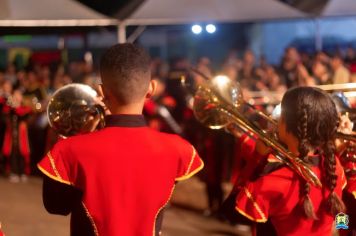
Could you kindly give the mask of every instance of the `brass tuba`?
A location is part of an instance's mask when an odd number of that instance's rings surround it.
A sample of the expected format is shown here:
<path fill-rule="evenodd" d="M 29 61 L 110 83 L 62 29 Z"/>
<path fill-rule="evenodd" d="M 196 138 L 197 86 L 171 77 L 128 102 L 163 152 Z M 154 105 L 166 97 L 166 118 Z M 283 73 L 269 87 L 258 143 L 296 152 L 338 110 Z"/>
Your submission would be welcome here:
<path fill-rule="evenodd" d="M 275 156 L 303 178 L 309 183 L 319 188 L 322 186 L 321 182 L 317 176 L 304 161 L 288 151 L 277 139 L 273 137 L 266 131 L 262 129 L 256 124 L 249 120 L 242 111 L 244 105 L 248 105 L 243 99 L 242 92 L 239 84 L 231 80 L 225 76 L 218 76 L 205 82 L 198 87 L 194 97 L 194 101 L 193 110 L 196 118 L 204 125 L 214 129 L 229 128 L 231 124 L 237 125 L 241 129 L 246 132 L 249 132 L 255 135 L 269 146 L 275 151 Z M 257 115 L 263 118 L 268 118 L 268 116 L 261 112 L 257 112 Z"/>
<path fill-rule="evenodd" d="M 64 137 L 72 136 L 78 134 L 86 132 L 86 128 L 92 120 L 91 118 L 99 116 L 99 127 L 104 127 L 104 109 L 96 102 L 97 96 L 97 92 L 89 86 L 87 85 L 77 83 L 73 83 L 65 86 L 59 89 L 54 93 L 49 102 L 47 108 L 47 116 L 51 127 L 59 134 Z"/>

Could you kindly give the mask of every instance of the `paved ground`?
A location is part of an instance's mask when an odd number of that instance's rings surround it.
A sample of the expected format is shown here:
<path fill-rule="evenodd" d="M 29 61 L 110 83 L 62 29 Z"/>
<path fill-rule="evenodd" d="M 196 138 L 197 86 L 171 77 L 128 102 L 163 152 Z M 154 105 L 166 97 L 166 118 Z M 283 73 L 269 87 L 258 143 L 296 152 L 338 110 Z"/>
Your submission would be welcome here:
<path fill-rule="evenodd" d="M 0 178 L 0 220 L 7 236 L 62 236 L 69 235 L 69 217 L 56 216 L 47 214 L 42 206 L 41 197 L 41 180 L 38 178 L 31 178 L 28 183 L 10 184 L 7 179 Z M 206 198 L 204 194 L 204 186 L 198 179 L 194 178 L 178 185 L 172 200 L 173 204 L 166 210 L 163 226 L 163 235 L 170 236 L 211 236 L 232 235 L 230 236 L 240 235 L 249 236 L 248 232 L 239 231 L 235 228 L 220 222 L 212 218 L 203 216 L 201 212 L 206 208 Z M 175 205 L 184 205 L 184 208 L 179 208 Z M 196 210 L 185 210 L 191 208 Z"/>

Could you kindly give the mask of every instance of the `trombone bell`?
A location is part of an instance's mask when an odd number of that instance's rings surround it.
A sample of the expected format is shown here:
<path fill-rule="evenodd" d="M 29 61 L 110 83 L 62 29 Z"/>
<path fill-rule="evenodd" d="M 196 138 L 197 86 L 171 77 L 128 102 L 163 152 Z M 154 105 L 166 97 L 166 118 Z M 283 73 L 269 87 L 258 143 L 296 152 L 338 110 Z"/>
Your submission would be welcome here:
<path fill-rule="evenodd" d="M 202 84 L 198 89 L 194 97 L 193 111 L 196 118 L 204 125 L 212 129 L 220 129 L 226 127 L 230 122 L 229 118 L 221 114 L 221 110 L 219 112 L 220 100 L 217 96 L 217 93 L 234 108 L 238 109 L 242 103 L 242 93 L 240 88 L 237 83 L 231 80 L 225 76 L 218 76 L 206 83 Z"/>

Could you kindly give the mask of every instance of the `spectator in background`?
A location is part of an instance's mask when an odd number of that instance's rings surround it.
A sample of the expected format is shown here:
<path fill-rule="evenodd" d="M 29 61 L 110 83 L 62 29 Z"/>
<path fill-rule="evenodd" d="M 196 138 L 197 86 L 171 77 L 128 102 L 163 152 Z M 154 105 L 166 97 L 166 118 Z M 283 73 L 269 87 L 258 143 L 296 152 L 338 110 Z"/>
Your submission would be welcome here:
<path fill-rule="evenodd" d="M 330 63 L 333 73 L 333 74 L 332 80 L 333 84 L 347 83 L 350 81 L 350 73 L 348 69 L 344 66 L 344 63 L 340 55 L 334 55 L 331 60 Z"/>
<path fill-rule="evenodd" d="M 212 78 L 214 76 L 212 70 L 211 66 L 211 62 L 209 58 L 207 57 L 200 57 L 196 66 L 196 69 L 199 71 L 208 78 Z M 194 80 L 196 85 L 198 85 L 202 83 L 207 79 L 203 77 L 203 76 L 196 73 L 194 75 Z"/>
<path fill-rule="evenodd" d="M 46 106 L 42 103 L 46 100 L 47 96 L 46 92 L 41 85 L 37 74 L 34 71 L 30 70 L 27 73 L 27 81 L 25 90 L 23 95 L 24 97 L 24 105 L 31 107 L 33 112 L 28 122 L 28 127 L 30 143 L 31 151 L 31 164 L 33 171 L 38 171 L 35 167 L 37 163 L 44 154 L 45 145 L 46 141 L 46 132 L 47 124 L 44 113 Z"/>
<path fill-rule="evenodd" d="M 242 68 L 242 62 L 236 55 L 236 50 L 231 50 L 228 55 L 222 67 L 222 73 L 230 78 L 235 81 L 238 81 L 239 77 L 240 71 Z"/>
<path fill-rule="evenodd" d="M 287 89 L 285 85 L 282 82 L 280 77 L 273 66 L 268 66 L 265 71 L 266 71 L 266 73 L 268 84 L 269 90 L 271 91 L 284 93 Z"/>
<path fill-rule="evenodd" d="M 328 64 L 330 63 L 330 59 L 328 55 L 324 52 L 323 51 L 319 51 L 315 56 L 314 61 L 318 61 L 324 63 L 324 64 Z"/>
<path fill-rule="evenodd" d="M 20 70 L 16 73 L 17 79 L 17 83 L 15 87 L 13 88 L 21 90 L 23 92 L 27 86 L 26 84 L 27 82 L 26 76 L 26 72 L 24 70 Z"/>
<path fill-rule="evenodd" d="M 298 52 L 296 48 L 292 47 L 288 47 L 285 51 L 280 68 L 280 73 L 282 77 L 286 84 L 287 88 L 298 86 L 298 66 L 300 63 L 300 57 Z"/>
<path fill-rule="evenodd" d="M 312 67 L 312 74 L 317 84 L 322 85 L 329 84 L 333 83 L 332 82 L 331 72 L 329 67 L 328 64 L 325 63 L 320 60 L 315 60 Z"/>
<path fill-rule="evenodd" d="M 17 82 L 16 72 L 16 68 L 14 64 L 10 63 L 9 63 L 6 70 L 5 75 L 5 80 L 10 81 L 13 86 L 15 86 Z"/>
<path fill-rule="evenodd" d="M 261 55 L 259 58 L 259 67 L 264 68 L 262 69 L 266 69 L 269 65 L 268 61 L 267 63 L 267 57 L 266 59 L 265 55 Z"/>
<path fill-rule="evenodd" d="M 185 88 L 182 86 L 181 81 L 182 76 L 186 76 L 187 72 L 190 67 L 189 61 L 185 58 L 176 58 L 171 61 L 171 66 L 166 83 L 166 89 L 167 95 L 172 97 L 176 101 L 176 105 L 172 113 L 173 117 L 175 118 L 178 123 L 182 123 L 184 120 L 184 113 L 186 109 L 187 105 L 187 94 Z"/>
<path fill-rule="evenodd" d="M 242 69 L 240 70 L 238 78 L 241 85 L 252 89 L 257 76 L 256 74 L 255 61 L 255 57 L 252 51 L 250 50 L 248 50 L 244 53 L 242 65 Z"/>
<path fill-rule="evenodd" d="M 308 71 L 310 71 L 312 66 L 312 56 L 309 54 L 305 52 L 301 53 L 300 54 L 300 60 L 301 64 L 303 64 L 307 70 Z"/>
<path fill-rule="evenodd" d="M 10 171 L 9 180 L 11 182 L 16 183 L 20 181 L 27 182 L 27 177 L 30 173 L 30 153 L 28 136 L 27 127 L 27 119 L 31 111 L 31 107 L 25 106 L 23 104 L 23 99 L 21 91 L 15 90 L 12 95 L 8 98 L 5 106 L 3 106 L 3 113 L 6 117 L 6 130 L 2 150 L 3 155 L 6 157 L 7 161 L 8 170 Z"/>
<path fill-rule="evenodd" d="M 13 90 L 13 86 L 10 81 L 5 81 L 2 86 L 1 93 L 1 97 L 3 97 L 6 101 L 11 95 Z"/>
<path fill-rule="evenodd" d="M 345 64 L 349 66 L 349 65 L 354 64 L 356 63 L 356 55 L 355 51 L 352 47 L 348 47 L 346 51 L 345 60 Z"/>
<path fill-rule="evenodd" d="M 223 67 L 222 73 L 234 81 L 237 81 L 238 75 L 238 70 L 236 66 L 237 65 L 231 64 L 225 64 Z"/>
<path fill-rule="evenodd" d="M 305 64 L 299 64 L 297 67 L 297 77 L 298 79 L 297 86 L 314 86 L 316 85 L 316 81 L 314 79 L 310 74 L 307 69 L 304 65 Z"/>

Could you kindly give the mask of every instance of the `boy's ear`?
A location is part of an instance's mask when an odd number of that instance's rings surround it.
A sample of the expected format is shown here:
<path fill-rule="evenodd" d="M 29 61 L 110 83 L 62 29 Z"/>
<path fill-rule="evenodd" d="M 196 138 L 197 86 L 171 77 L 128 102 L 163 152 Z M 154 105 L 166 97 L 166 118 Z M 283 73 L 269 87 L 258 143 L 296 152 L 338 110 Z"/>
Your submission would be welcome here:
<path fill-rule="evenodd" d="M 151 98 L 155 93 L 157 86 L 157 81 L 153 79 L 152 79 L 149 84 L 148 93 L 147 91 L 146 98 Z"/>
<path fill-rule="evenodd" d="M 103 98 L 103 102 L 105 103 L 112 98 L 112 96 L 111 91 L 104 87 L 105 86 L 100 86 L 102 91 L 101 90 L 102 94 L 101 94 Z"/>
<path fill-rule="evenodd" d="M 101 96 L 105 99 L 107 96 L 108 98 L 108 92 L 106 88 L 103 87 L 105 86 L 99 85 L 97 91 L 99 96 Z"/>

